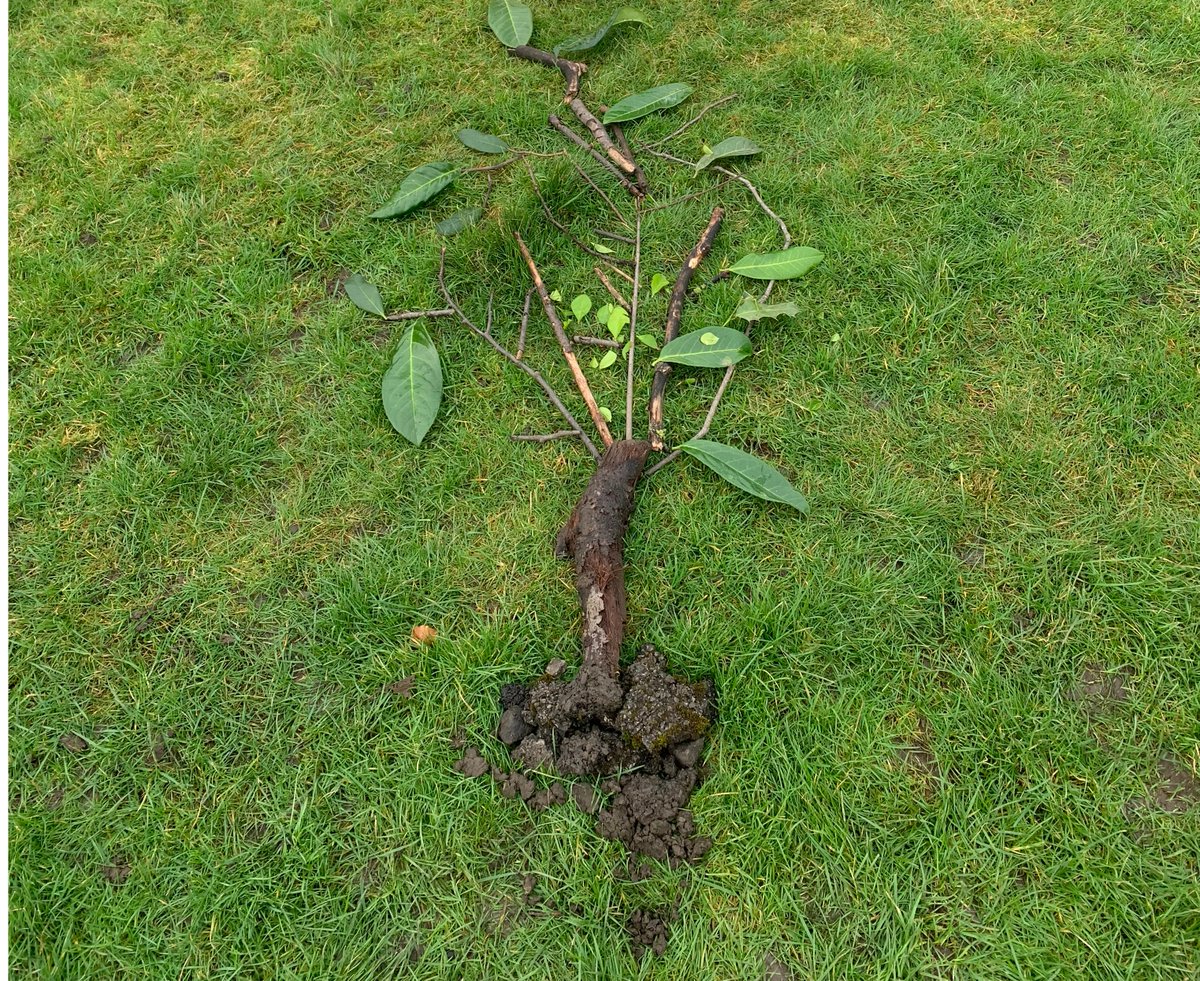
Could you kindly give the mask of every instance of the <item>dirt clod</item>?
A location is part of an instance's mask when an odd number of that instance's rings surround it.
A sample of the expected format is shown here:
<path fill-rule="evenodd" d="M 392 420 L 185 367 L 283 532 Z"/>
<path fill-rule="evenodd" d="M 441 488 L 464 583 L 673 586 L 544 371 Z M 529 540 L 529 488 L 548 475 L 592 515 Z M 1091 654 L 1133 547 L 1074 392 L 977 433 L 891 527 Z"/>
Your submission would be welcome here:
<path fill-rule="evenodd" d="M 122 856 L 117 855 L 112 858 L 109 863 L 103 866 L 101 870 L 103 877 L 107 883 L 114 886 L 123 884 L 128 878 L 131 872 L 131 867 L 126 859 Z"/>
<path fill-rule="evenodd" d="M 468 747 L 464 755 L 455 765 L 455 769 L 470 778 L 475 778 L 483 775 L 488 772 L 489 766 L 486 760 L 480 755 L 475 747 Z"/>
<path fill-rule="evenodd" d="M 89 745 L 84 738 L 75 733 L 68 733 L 61 736 L 59 740 L 59 745 L 70 753 L 77 754 L 86 751 Z"/>
<path fill-rule="evenodd" d="M 1169 757 L 1158 760 L 1157 771 L 1159 783 L 1153 792 L 1152 800 L 1155 806 L 1167 813 L 1176 814 L 1183 813 L 1200 802 L 1200 780 L 1185 766 Z"/>
<path fill-rule="evenodd" d="M 509 684 L 501 690 L 502 713 L 496 736 L 507 746 L 519 768 L 509 773 L 494 767 L 491 772 L 505 797 L 520 798 L 536 810 L 567 799 L 559 783 L 539 793 L 529 771 L 587 778 L 606 777 L 600 789 L 611 798 L 603 806 L 592 784 L 579 781 L 570 791 L 578 809 L 596 816 L 599 835 L 626 845 L 632 852 L 675 865 L 698 860 L 711 846 L 711 839 L 697 836 L 687 801 L 700 781 L 699 762 L 715 711 L 711 684 L 685 682 L 667 673 L 664 658 L 650 645 L 616 678 L 600 678 L 582 671 L 572 680 L 559 681 L 544 676 L 528 686 Z M 469 753 L 457 766 L 466 774 L 478 767 Z"/>
<path fill-rule="evenodd" d="M 626 924 L 626 931 L 629 935 L 631 947 L 636 958 L 640 961 L 647 951 L 651 951 L 659 957 L 665 952 L 669 936 L 670 923 L 676 918 L 672 911 L 656 911 L 645 909 L 636 909 L 630 915 Z"/>

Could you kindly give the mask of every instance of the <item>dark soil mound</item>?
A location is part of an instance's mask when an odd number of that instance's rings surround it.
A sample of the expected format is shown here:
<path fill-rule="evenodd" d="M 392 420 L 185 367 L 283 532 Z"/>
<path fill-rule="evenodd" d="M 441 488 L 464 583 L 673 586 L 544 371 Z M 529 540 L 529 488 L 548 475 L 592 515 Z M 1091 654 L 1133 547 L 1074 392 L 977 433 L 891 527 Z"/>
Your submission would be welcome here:
<path fill-rule="evenodd" d="M 508 772 L 492 766 L 490 773 L 506 797 L 519 797 L 536 810 L 570 799 L 585 813 L 596 815 L 600 835 L 623 843 L 633 852 L 670 863 L 672 867 L 699 859 L 711 846 L 711 839 L 696 836 L 688 801 L 701 780 L 699 763 L 705 736 L 715 717 L 715 698 L 711 682 L 687 683 L 666 672 L 664 658 L 650 645 L 618 677 L 591 677 L 585 670 L 569 681 L 548 674 L 529 685 L 508 684 L 501 691 L 502 714 L 496 735 L 507 746 L 517 767 Z M 470 750 L 458 768 L 469 776 L 480 776 L 489 769 L 475 750 Z M 576 782 L 568 795 L 558 781 L 539 792 L 531 773 L 562 776 Z"/>

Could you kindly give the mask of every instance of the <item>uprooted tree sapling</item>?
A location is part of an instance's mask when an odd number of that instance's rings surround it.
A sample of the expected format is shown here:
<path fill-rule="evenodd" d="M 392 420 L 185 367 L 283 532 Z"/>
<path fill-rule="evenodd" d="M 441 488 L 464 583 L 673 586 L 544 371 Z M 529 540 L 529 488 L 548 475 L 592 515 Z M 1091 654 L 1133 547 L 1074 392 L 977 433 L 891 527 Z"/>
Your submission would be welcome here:
<path fill-rule="evenodd" d="M 590 33 L 562 42 L 551 51 L 532 46 L 533 13 L 519 0 L 490 0 L 487 22 L 511 58 L 556 70 L 564 82 L 562 102 L 577 126 L 550 112 L 550 129 L 566 138 L 566 147 L 550 154 L 515 148 L 504 138 L 466 127 L 456 134 L 466 148 L 505 159 L 477 168 L 442 161 L 417 166 L 372 218 L 397 218 L 428 204 L 463 178 L 487 179 L 483 202 L 460 209 L 437 224 L 439 235 L 458 234 L 483 217 L 494 179 L 524 170 L 550 227 L 595 262 L 593 271 L 608 297 L 598 307 L 585 292 L 567 301 L 542 278 L 551 257 L 537 256 L 519 232 L 510 233 L 524 263 L 506 273 L 527 285 L 514 351 L 489 298 L 484 328 L 469 316 L 447 281 L 446 248 L 442 246 L 437 281 L 445 307 L 388 314 L 380 291 L 357 275 L 347 283 L 347 294 L 364 312 L 390 320 L 411 320 L 383 382 L 384 409 L 398 431 L 418 445 L 429 432 L 441 402 L 441 366 L 433 337 L 422 318 L 452 317 L 535 383 L 567 426 L 551 432 L 515 434 L 512 439 L 537 442 L 576 438 L 597 465 L 557 538 L 556 553 L 573 561 L 582 623 L 582 666 L 568 679 L 559 660 L 533 683 L 504 685 L 498 737 L 511 751 L 515 769 L 491 766 L 472 748 L 458 767 L 471 776 L 490 774 L 504 793 L 538 808 L 567 799 L 558 780 L 540 789 L 532 774 L 575 781 L 570 796 L 596 818 L 601 835 L 624 842 L 631 852 L 676 864 L 697 859 L 711 844 L 697 834 L 686 804 L 697 782 L 704 736 L 716 715 L 712 685 L 688 682 L 668 674 L 663 656 L 647 645 L 629 665 L 620 663 L 627 620 L 624 542 L 639 482 L 685 453 L 746 492 L 805 511 L 807 502 L 773 466 L 735 447 L 705 439 L 738 362 L 751 355 L 750 328 L 760 320 L 796 315 L 794 303 L 767 303 L 776 281 L 804 275 L 823 258 L 813 249 L 792 247 L 790 231 L 748 178 L 725 165 L 759 156 L 761 149 L 744 136 L 727 136 L 692 162 L 660 149 L 733 97 L 720 98 L 659 142 L 640 146 L 621 127 L 683 103 L 693 90 L 672 81 L 591 110 L 582 84 L 589 66 L 566 56 L 596 49 L 618 27 L 648 23 L 640 12 L 623 7 Z M 727 273 L 767 284 L 759 296 L 746 295 L 725 322 L 682 331 L 694 276 L 720 237 L 728 203 L 717 204 L 686 254 L 673 281 L 656 272 L 647 286 L 651 298 L 670 287 L 661 335 L 642 317 L 645 221 L 678 202 L 651 205 L 653 186 L 637 158 L 641 154 L 689 167 L 703 187 L 678 201 L 739 185 L 781 231 L 781 251 L 742 257 Z M 580 192 L 601 199 L 621 229 L 578 229 L 555 213 L 543 195 L 529 157 L 566 158 L 580 180 Z M 724 369 L 705 418 L 693 437 L 670 448 L 665 399 L 673 370 Z M 533 297 L 537 296 L 597 438 L 596 442 L 549 381 L 525 359 Z M 575 348 L 578 343 L 597 351 L 591 370 L 601 372 L 622 362 L 625 383 L 624 418 L 619 429 L 609 408 L 599 403 Z M 638 349 L 657 350 L 650 375 L 645 439 L 634 437 Z M 621 209 L 601 186 L 610 182 L 627 195 L 628 207 Z"/>

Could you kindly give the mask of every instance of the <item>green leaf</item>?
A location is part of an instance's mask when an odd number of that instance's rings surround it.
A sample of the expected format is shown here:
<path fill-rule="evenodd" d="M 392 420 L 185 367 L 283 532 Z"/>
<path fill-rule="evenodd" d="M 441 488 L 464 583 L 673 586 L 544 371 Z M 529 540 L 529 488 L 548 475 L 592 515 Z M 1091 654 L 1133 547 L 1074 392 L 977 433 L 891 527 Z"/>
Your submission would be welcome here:
<path fill-rule="evenodd" d="M 401 340 L 391 366 L 384 376 L 382 383 L 382 397 L 386 414 L 394 428 L 412 443 L 419 445 L 433 423 L 440 406 L 443 383 L 440 362 L 437 351 L 425 327 L 418 323 L 410 327 Z"/>
<path fill-rule="evenodd" d="M 599 243 L 592 242 L 592 248 L 595 252 L 606 255 L 614 253 L 614 250 Z"/>
<path fill-rule="evenodd" d="M 752 141 L 746 138 L 736 136 L 725 139 L 712 148 L 707 150 L 695 166 L 696 173 L 704 169 L 713 163 L 719 160 L 737 156 L 748 156 L 760 153 L 761 149 Z"/>
<path fill-rule="evenodd" d="M 763 304 L 751 295 L 746 294 L 735 311 L 735 316 L 748 322 L 753 322 L 763 319 L 775 319 L 782 316 L 797 316 L 800 312 L 798 306 L 791 302 L 784 302 L 772 304 Z"/>
<path fill-rule="evenodd" d="M 592 308 L 592 302 L 589 296 L 582 294 L 575 297 L 571 302 L 571 309 L 577 321 L 581 322 L 587 314 Z"/>
<path fill-rule="evenodd" d="M 664 275 L 660 273 L 655 273 L 652 278 L 651 285 L 652 296 L 656 295 L 662 290 L 670 286 L 670 280 Z"/>
<path fill-rule="evenodd" d="M 614 306 L 607 320 L 607 326 L 611 335 L 615 339 L 619 338 L 625 328 L 629 323 L 629 316 L 624 309 L 618 306 Z"/>
<path fill-rule="evenodd" d="M 626 6 L 617 10 L 604 24 L 591 34 L 567 39 L 554 47 L 553 53 L 557 56 L 563 53 L 574 53 L 589 50 L 597 46 L 614 27 L 626 23 L 636 23 L 649 24 L 648 19 L 638 10 Z"/>
<path fill-rule="evenodd" d="M 597 406 L 600 415 L 605 419 L 606 422 L 611 423 L 613 418 L 611 410 L 603 406 Z"/>
<path fill-rule="evenodd" d="M 824 255 L 820 251 L 807 247 L 794 247 L 782 252 L 747 255 L 730 267 L 730 271 L 749 278 L 763 280 L 778 280 L 796 278 L 806 273 L 822 261 Z"/>
<path fill-rule="evenodd" d="M 405 178 L 396 194 L 383 206 L 368 216 L 376 219 L 396 217 L 409 211 L 432 198 L 451 183 L 457 176 L 458 170 L 453 164 L 446 162 L 439 162 L 420 166 Z"/>
<path fill-rule="evenodd" d="M 599 363 L 599 369 L 606 369 L 613 365 L 616 361 L 618 356 L 617 352 L 613 350 L 609 350 L 604 354 Z"/>
<path fill-rule="evenodd" d="M 672 83 L 656 87 L 620 100 L 603 115 L 603 123 L 608 124 L 625 122 L 637 119 L 655 111 L 672 107 L 678 104 L 688 97 L 694 89 L 685 83 Z"/>
<path fill-rule="evenodd" d="M 596 309 L 596 318 L 599 324 L 603 326 L 607 326 L 612 312 L 614 308 L 612 304 L 607 303 Z"/>
<path fill-rule="evenodd" d="M 508 145 L 500 138 L 469 128 L 465 128 L 457 132 L 456 136 L 459 141 L 469 148 L 485 154 L 502 154 L 509 149 Z"/>
<path fill-rule="evenodd" d="M 349 299 L 360 309 L 368 313 L 381 317 L 386 316 L 380 292 L 375 286 L 365 281 L 360 274 L 355 273 L 345 281 L 344 288 Z"/>
<path fill-rule="evenodd" d="M 452 236 L 462 231 L 476 223 L 482 215 L 482 209 L 478 207 L 470 207 L 459 211 L 435 225 L 436 232 L 444 236 Z"/>
<path fill-rule="evenodd" d="M 529 41 L 533 28 L 533 19 L 531 10 L 527 5 L 516 0 L 490 0 L 488 8 L 488 24 L 499 41 L 509 48 L 521 46 Z"/>
<path fill-rule="evenodd" d="M 706 330 L 693 332 L 680 336 L 663 346 L 656 361 L 699 367 L 725 368 L 740 361 L 752 353 L 750 339 L 740 331 L 725 327 L 711 327 Z"/>
<path fill-rule="evenodd" d="M 559 290 L 556 289 L 549 294 L 551 300 L 556 303 L 562 302 L 563 297 Z"/>
<path fill-rule="evenodd" d="M 654 335 L 647 333 L 637 334 L 637 338 L 642 344 L 656 350 L 660 346 L 659 343 Z"/>
<path fill-rule="evenodd" d="M 809 509 L 807 501 L 773 466 L 744 451 L 714 441 L 693 439 L 681 444 L 678 448 L 699 461 L 723 478 L 737 487 L 761 499 L 787 504 L 795 508 L 802 513 L 807 513 Z"/>

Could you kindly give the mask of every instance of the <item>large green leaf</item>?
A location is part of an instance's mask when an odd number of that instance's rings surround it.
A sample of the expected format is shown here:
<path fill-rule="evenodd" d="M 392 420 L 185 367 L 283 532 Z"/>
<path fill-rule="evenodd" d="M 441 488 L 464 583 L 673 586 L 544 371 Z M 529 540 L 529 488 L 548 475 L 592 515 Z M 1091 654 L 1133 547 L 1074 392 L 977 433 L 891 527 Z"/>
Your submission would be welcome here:
<path fill-rule="evenodd" d="M 574 53 L 589 50 L 597 46 L 614 27 L 626 23 L 637 23 L 648 24 L 649 22 L 645 15 L 633 8 L 623 7 L 610 16 L 604 24 L 591 34 L 567 39 L 554 47 L 553 52 L 556 56 L 565 53 Z"/>
<path fill-rule="evenodd" d="M 800 313 L 798 305 L 789 301 L 772 304 L 764 304 L 751 295 L 746 294 L 735 311 L 735 316 L 748 322 L 755 322 L 761 319 L 775 319 L 782 316 L 796 316 Z"/>
<path fill-rule="evenodd" d="M 435 229 L 441 235 L 449 237 L 456 234 L 476 223 L 482 214 L 482 209 L 476 206 L 463 209 L 436 224 Z"/>
<path fill-rule="evenodd" d="M 730 483 L 751 494 L 765 500 L 787 504 L 806 514 L 809 509 L 807 501 L 773 466 L 744 451 L 713 441 L 701 439 L 693 439 L 680 445 L 679 449 L 701 462 Z"/>
<path fill-rule="evenodd" d="M 382 383 L 382 397 L 386 414 L 394 428 L 412 443 L 419 445 L 435 420 L 441 401 L 443 380 L 438 353 L 425 327 L 417 322 L 403 336 L 390 368 L 384 375 Z"/>
<path fill-rule="evenodd" d="M 694 167 L 697 172 L 704 169 L 716 161 L 730 157 L 755 155 L 762 151 L 753 141 L 743 137 L 735 136 L 721 141 L 700 159 Z"/>
<path fill-rule="evenodd" d="M 488 8 L 488 23 L 496 37 L 508 48 L 517 47 L 527 43 L 532 33 L 533 25 L 532 13 L 529 7 L 518 0 L 490 0 Z"/>
<path fill-rule="evenodd" d="M 656 87 L 620 100 L 604 114 L 602 121 L 606 124 L 626 122 L 637 119 L 657 110 L 673 107 L 688 97 L 694 89 L 685 83 L 673 83 Z"/>
<path fill-rule="evenodd" d="M 730 271 L 749 278 L 763 280 L 779 280 L 796 278 L 808 272 L 822 261 L 824 255 L 820 251 L 807 247 L 794 247 L 782 252 L 747 255 L 730 267 Z"/>
<path fill-rule="evenodd" d="M 752 353 L 751 342 L 745 334 L 735 329 L 724 327 L 711 327 L 682 335 L 663 346 L 656 361 L 699 367 L 725 368 L 740 361 Z"/>
<path fill-rule="evenodd" d="M 482 153 L 491 154 L 500 154 L 506 152 L 509 148 L 507 144 L 499 138 L 471 128 L 464 128 L 456 133 L 456 138 L 467 147 Z"/>
<path fill-rule="evenodd" d="M 354 273 L 344 282 L 344 288 L 348 298 L 360 309 L 373 315 L 381 317 L 386 316 L 380 292 L 377 287 L 365 281 L 360 274 Z"/>
<path fill-rule="evenodd" d="M 400 188 L 387 203 L 368 217 L 377 219 L 394 217 L 404 214 L 430 199 L 454 181 L 459 171 L 453 164 L 444 161 L 421 166 L 408 175 L 402 183 Z"/>

